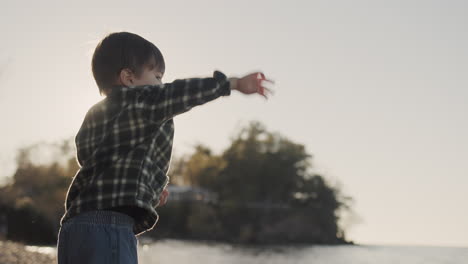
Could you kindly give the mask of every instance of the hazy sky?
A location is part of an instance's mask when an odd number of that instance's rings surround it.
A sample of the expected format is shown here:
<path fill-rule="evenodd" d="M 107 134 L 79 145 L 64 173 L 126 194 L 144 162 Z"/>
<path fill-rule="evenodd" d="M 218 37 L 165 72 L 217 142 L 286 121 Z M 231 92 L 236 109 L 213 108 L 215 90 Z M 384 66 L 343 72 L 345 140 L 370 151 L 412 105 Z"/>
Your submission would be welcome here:
<path fill-rule="evenodd" d="M 362 220 L 348 229 L 348 237 L 358 243 L 383 244 L 408 244 L 468 246 L 468 118 L 468 22 L 466 1 L 376 1 L 246 1 L 114 1 L 82 1 L 70 3 L 63 1 L 3 1 L 0 11 L 0 116 L 2 123 L 0 142 L 0 175 L 10 175 L 14 169 L 14 155 L 18 147 L 42 141 L 53 142 L 74 136 L 89 107 L 101 99 L 91 73 L 90 60 L 97 42 L 107 34 L 116 31 L 134 32 L 153 42 L 163 52 L 166 62 L 165 83 L 178 78 L 211 76 L 214 69 L 218 69 L 230 76 L 239 76 L 259 69 L 276 82 L 274 96 L 268 102 L 260 97 L 249 97 L 233 92 L 233 96 L 208 103 L 176 118 L 175 154 L 188 152 L 192 143 L 203 142 L 217 151 L 226 147 L 233 132 L 251 120 L 260 120 L 271 131 L 276 131 L 296 142 L 304 144 L 312 155 L 315 167 L 329 179 L 341 182 L 344 192 L 355 199 L 354 209 Z"/>

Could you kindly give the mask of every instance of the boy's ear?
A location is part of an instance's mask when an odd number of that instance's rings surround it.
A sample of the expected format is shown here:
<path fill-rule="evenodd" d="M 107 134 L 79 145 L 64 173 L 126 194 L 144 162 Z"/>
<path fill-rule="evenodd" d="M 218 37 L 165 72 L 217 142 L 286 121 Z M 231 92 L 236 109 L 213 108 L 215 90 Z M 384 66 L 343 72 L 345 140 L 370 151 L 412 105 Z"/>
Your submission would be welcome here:
<path fill-rule="evenodd" d="M 128 87 L 134 86 L 133 85 L 133 80 L 134 76 L 132 71 L 130 69 L 126 68 L 120 71 L 119 78 L 119 82 L 124 85 Z"/>

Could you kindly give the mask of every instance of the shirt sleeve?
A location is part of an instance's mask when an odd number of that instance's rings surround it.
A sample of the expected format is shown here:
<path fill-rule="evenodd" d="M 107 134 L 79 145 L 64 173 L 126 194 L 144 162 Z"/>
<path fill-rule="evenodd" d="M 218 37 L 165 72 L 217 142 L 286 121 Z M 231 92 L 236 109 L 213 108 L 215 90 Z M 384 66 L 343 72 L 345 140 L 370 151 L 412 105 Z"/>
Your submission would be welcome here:
<path fill-rule="evenodd" d="M 221 71 L 214 71 L 213 77 L 207 78 L 201 78 L 179 79 L 163 85 L 151 86 L 144 86 L 141 93 L 138 98 L 138 103 L 144 116 L 151 121 L 161 123 L 173 118 L 175 116 L 189 110 L 195 106 L 200 105 L 213 100 L 221 96 L 226 96 L 230 95 L 230 83 L 226 76 Z"/>

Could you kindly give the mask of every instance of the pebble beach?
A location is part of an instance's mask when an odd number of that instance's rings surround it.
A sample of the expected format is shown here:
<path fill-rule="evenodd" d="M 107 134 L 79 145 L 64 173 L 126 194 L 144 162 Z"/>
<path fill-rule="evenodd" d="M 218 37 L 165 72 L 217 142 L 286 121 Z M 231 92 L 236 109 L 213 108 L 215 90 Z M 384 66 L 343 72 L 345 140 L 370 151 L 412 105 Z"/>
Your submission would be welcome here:
<path fill-rule="evenodd" d="M 55 254 L 48 253 L 34 252 L 34 247 L 30 247 L 26 245 L 14 242 L 8 241 L 0 241 L 0 263 L 3 264 L 46 264 L 56 263 L 56 259 Z"/>

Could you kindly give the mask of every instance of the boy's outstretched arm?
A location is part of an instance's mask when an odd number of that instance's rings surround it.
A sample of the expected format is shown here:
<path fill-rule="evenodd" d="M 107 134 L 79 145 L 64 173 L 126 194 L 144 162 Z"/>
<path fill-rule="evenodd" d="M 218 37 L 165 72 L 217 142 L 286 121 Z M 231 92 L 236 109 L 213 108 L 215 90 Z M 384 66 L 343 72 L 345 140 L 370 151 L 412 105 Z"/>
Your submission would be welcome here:
<path fill-rule="evenodd" d="M 241 78 L 228 78 L 221 72 L 215 71 L 212 78 L 201 78 L 179 79 L 172 82 L 157 86 L 145 86 L 140 88 L 141 92 L 138 97 L 139 107 L 141 107 L 143 115 L 148 119 L 154 122 L 163 122 L 189 110 L 195 106 L 200 105 L 213 100 L 221 96 L 226 96 L 230 95 L 232 89 L 248 95 L 258 93 L 267 98 L 266 92 L 272 92 L 262 85 L 262 81 L 274 82 L 266 79 L 263 73 L 252 73 Z"/>

